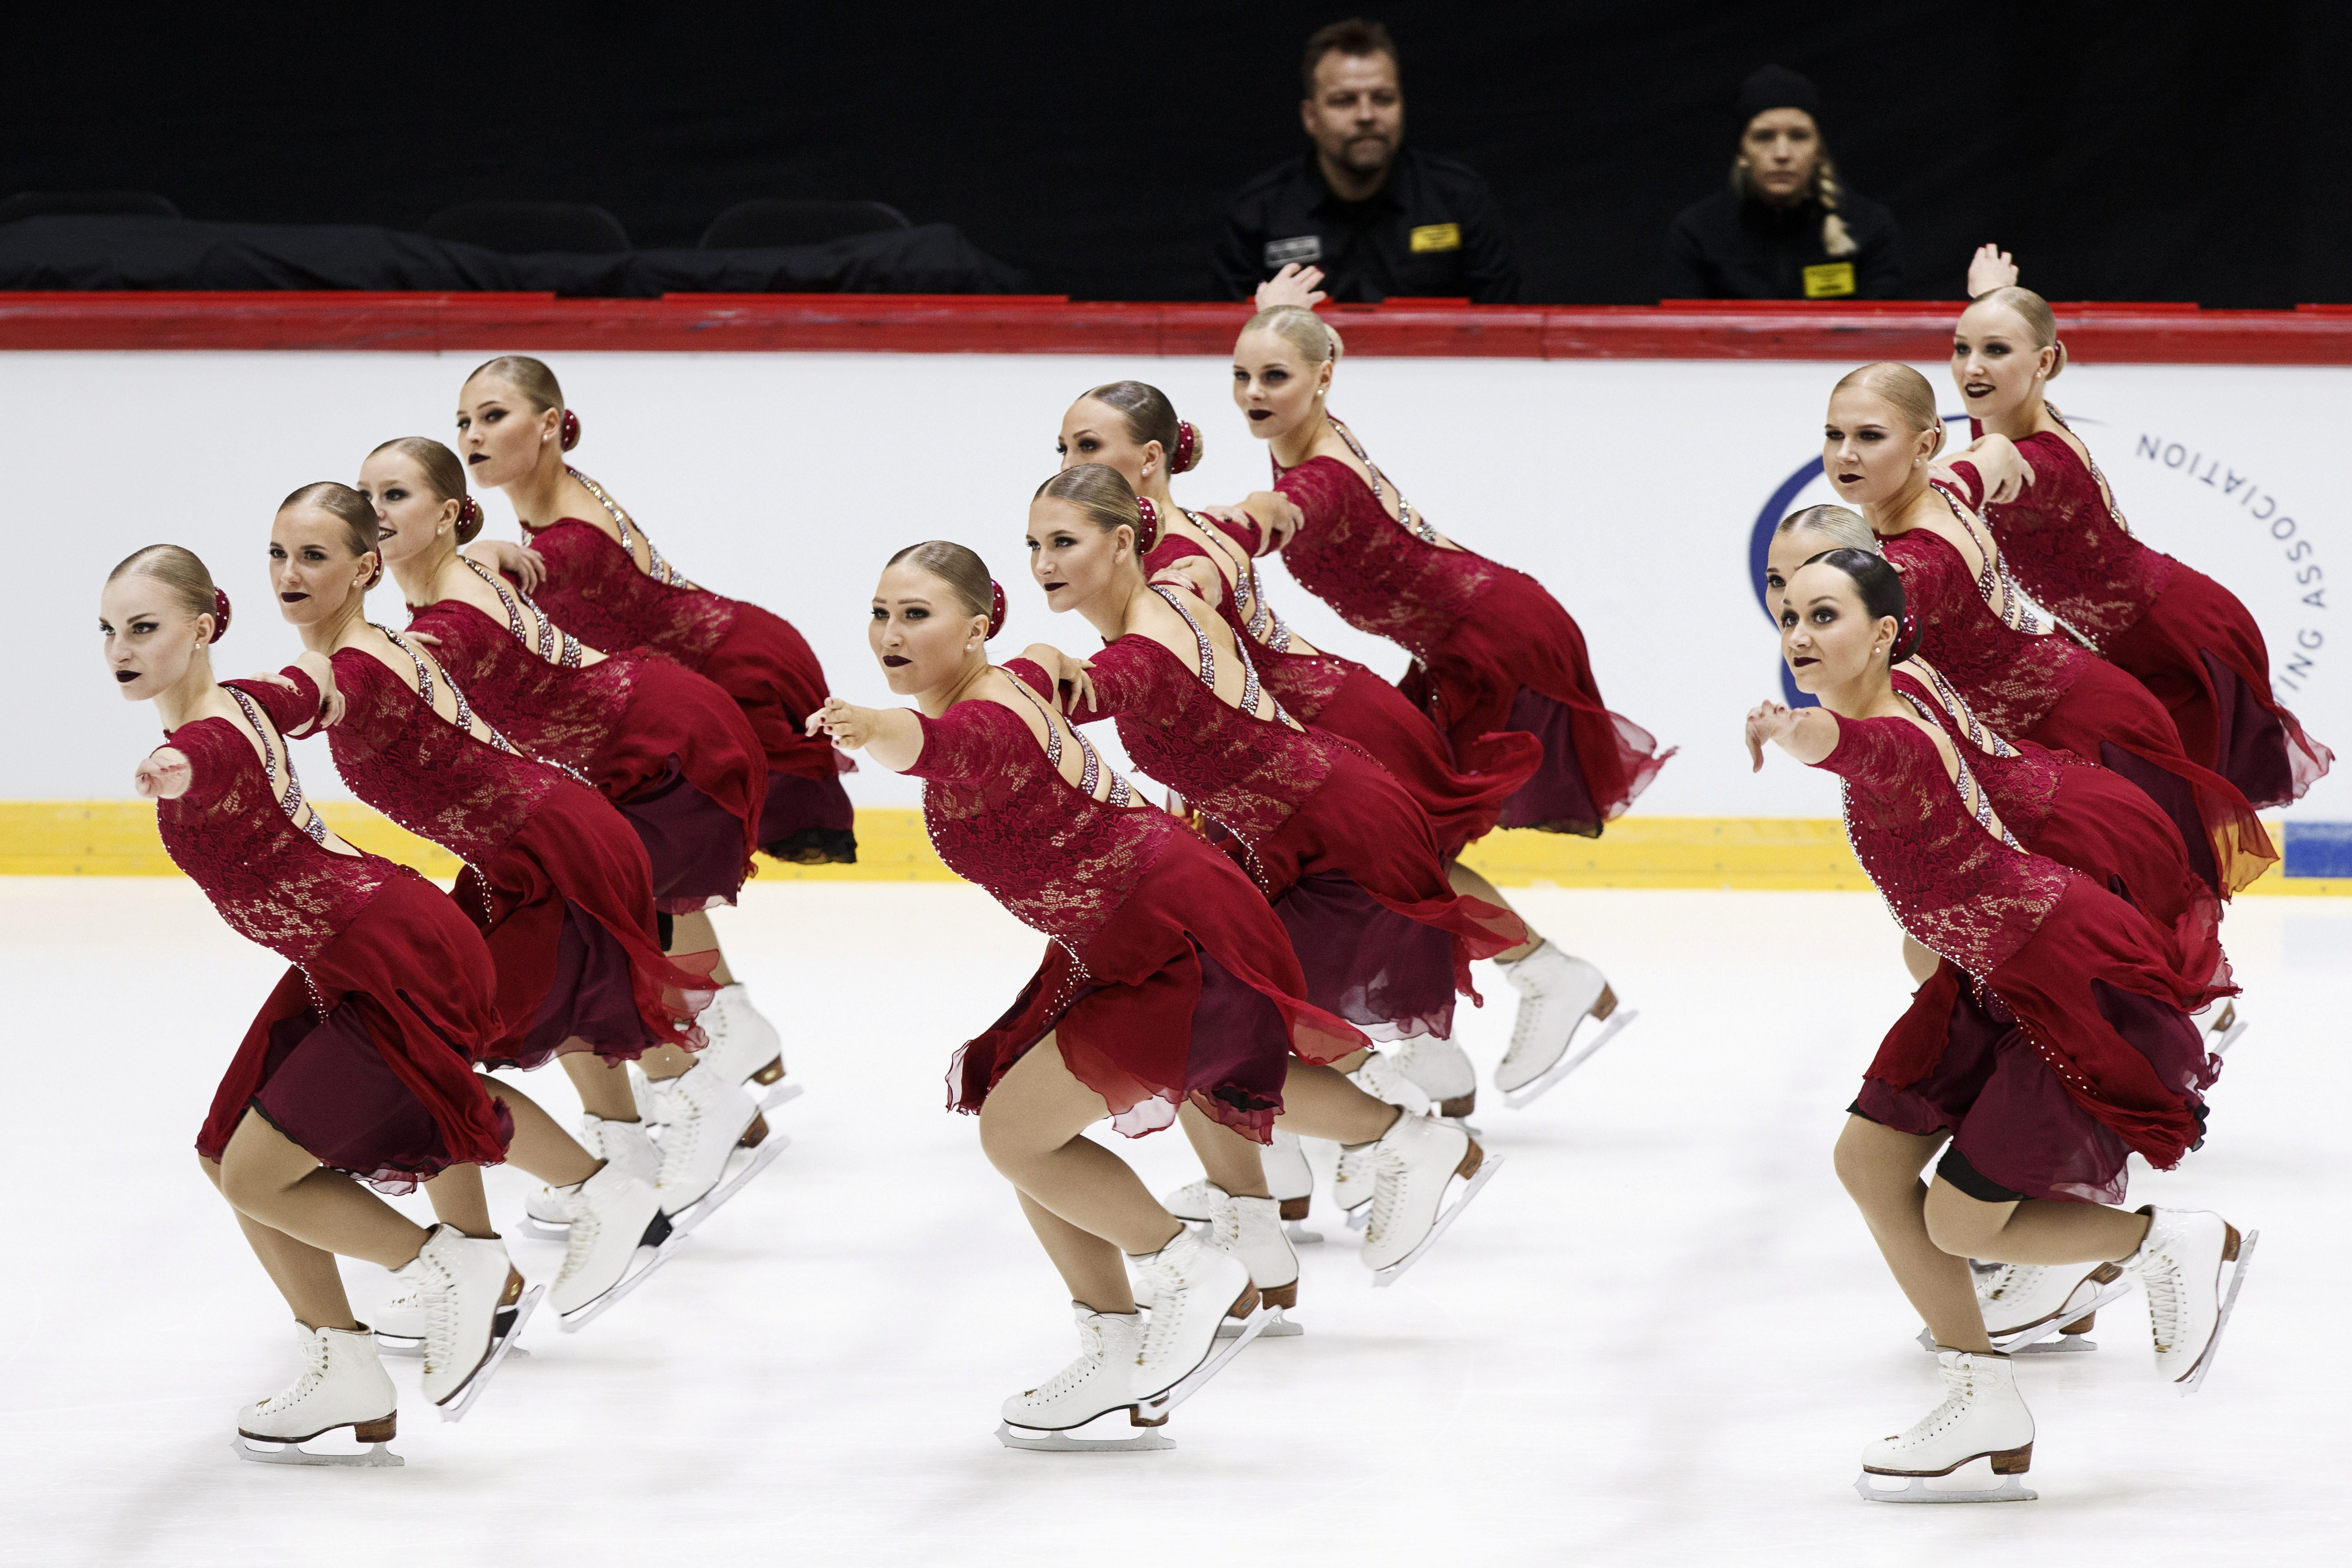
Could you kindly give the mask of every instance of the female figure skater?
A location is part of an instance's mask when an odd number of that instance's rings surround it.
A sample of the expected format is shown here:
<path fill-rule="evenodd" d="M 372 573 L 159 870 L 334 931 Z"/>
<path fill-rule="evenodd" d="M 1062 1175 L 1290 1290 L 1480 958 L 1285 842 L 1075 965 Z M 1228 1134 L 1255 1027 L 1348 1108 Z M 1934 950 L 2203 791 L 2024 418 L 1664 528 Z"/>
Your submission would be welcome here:
<path fill-rule="evenodd" d="M 733 984 L 705 910 L 732 901 L 750 869 L 767 774 L 764 752 L 740 709 L 709 681 L 666 659 L 608 655 L 585 647 L 544 615 L 526 592 L 457 551 L 481 525 L 457 457 L 438 443 L 413 437 L 380 446 L 362 466 L 359 489 L 376 510 L 379 552 L 411 611 L 409 639 L 424 645 L 478 711 L 520 750 L 583 775 L 626 817 L 650 857 L 657 925 L 665 952 L 725 987 Z M 749 1052 L 757 1037 L 741 1030 L 715 1038 L 699 1057 L 721 1083 L 773 1082 L 783 1076 L 780 1057 Z M 694 1068 L 698 1057 L 674 1046 L 657 1046 L 639 1057 L 659 1109 L 672 1098 L 662 1086 Z M 659 1149 L 675 1166 L 670 1185 L 679 1187 L 686 1166 L 717 1152 L 691 1117 Z M 657 1170 L 644 1128 L 635 1121 L 610 1124 L 615 1149 L 648 1172 Z M 552 1188 L 530 1198 L 530 1217 L 543 1227 L 565 1225 L 563 1194 Z M 625 1065 L 578 1051 L 562 1057 L 570 1076 L 626 1074 Z M 602 1154 L 608 1123 L 591 1113 L 582 1141 Z M 617 1098 L 612 1090 L 589 1090 L 600 1104 Z"/>
<path fill-rule="evenodd" d="M 504 1031 L 480 1059 L 530 1069 L 558 1054 L 583 1050 L 622 1063 L 658 1045 L 700 1046 L 692 1016 L 707 997 L 705 978 L 663 957 L 655 935 L 647 856 L 635 836 L 601 796 L 550 765 L 525 758 L 478 716 L 442 668 L 416 644 L 365 619 L 364 595 L 382 573 L 374 510 L 363 496 L 340 484 L 320 481 L 290 494 L 274 519 L 269 553 L 281 611 L 310 649 L 330 657 L 347 711 L 327 732 L 339 770 L 359 798 L 468 862 L 454 891 L 480 926 L 496 966 Z M 712 1195 L 738 1139 L 763 1126 L 748 1095 L 700 1066 L 658 1088 L 678 1137 L 697 1149 L 691 1165 L 664 1152 L 658 1182 L 639 1158 L 615 1147 L 610 1125 L 638 1119 L 625 1073 L 582 1074 L 576 1080 L 587 1110 L 605 1121 L 605 1163 L 566 1172 L 523 1167 L 572 1192 L 572 1246 L 553 1301 L 571 1321 L 621 1285 L 640 1246 L 658 1247 L 672 1230 L 668 1220 Z"/>
<path fill-rule="evenodd" d="M 1116 469 L 1135 492 L 1146 531 L 1158 534 L 1143 563 L 1148 574 L 1176 573 L 1242 637 L 1248 637 L 1263 686 L 1295 718 L 1357 743 L 1391 773 L 1425 812 L 1449 869 L 1463 847 L 1494 827 L 1506 802 L 1541 765 L 1541 745 L 1532 734 L 1488 735 L 1459 770 L 1444 737 L 1394 685 L 1353 661 L 1318 649 L 1290 627 L 1264 597 L 1251 552 L 1264 535 L 1247 509 L 1238 521 L 1179 507 L 1170 493 L 1170 479 L 1197 463 L 1203 440 L 1158 388 L 1129 380 L 1093 388 L 1066 411 L 1056 447 L 1065 468 L 1097 462 Z M 1442 1115 L 1465 1118 L 1475 1108 L 1475 1069 L 1452 1037 L 1419 1035 L 1380 1053 L 1384 1063 L 1437 1102 Z M 1535 1064 L 1507 1056 L 1496 1074 L 1506 1091 L 1523 1089 Z M 1297 510 L 1284 497 L 1263 492 L 1248 498 L 1243 508 L 1296 518 Z M 1605 1018 L 1616 1008 L 1613 994 L 1604 994 L 1593 1011 Z M 1490 889 L 1488 900 L 1507 909 L 1507 902 Z M 1516 950 L 1497 956 L 1505 962 L 1524 954 Z"/>
<path fill-rule="evenodd" d="M 154 800 L 164 847 L 234 928 L 292 964 L 244 1036 L 196 1141 L 202 1164 L 297 1320 L 303 1372 L 289 1388 L 240 1411 L 238 1453 L 265 1462 L 399 1465 L 382 1447 L 396 1434 L 396 1397 L 368 1327 L 352 1317 L 334 1257 L 360 1257 L 387 1268 L 425 1305 L 424 1392 L 446 1413 L 460 1414 L 485 1384 L 530 1304 L 486 1212 L 477 1167 L 503 1161 L 515 1122 L 472 1071 L 471 1057 L 500 1034 L 492 972 L 479 938 L 446 897 L 408 868 L 356 850 L 333 835 L 304 799 L 283 736 L 307 730 L 338 700 L 328 659 L 309 652 L 278 676 L 216 684 L 207 647 L 229 627 L 229 605 L 197 556 L 173 544 L 136 551 L 109 574 L 100 607 L 106 662 L 125 700 L 154 702 L 166 739 L 137 769 L 137 792 Z M 361 1185 L 404 1193 L 429 1180 L 443 1221 L 427 1231 Z M 370 1448 L 362 1455 L 308 1454 L 301 1444 L 344 1426 Z"/>
<path fill-rule="evenodd" d="M 1988 726 L 2010 740 L 2030 740 L 2102 763 L 2148 794 L 2179 826 L 2198 874 L 2224 900 L 2276 863 L 2277 854 L 2247 799 L 2228 781 L 2189 759 L 2163 707 L 2132 679 L 2067 638 L 2049 635 L 2009 581 L 2000 551 L 1973 514 L 1932 479 L 1927 467 L 1940 447 L 1944 432 L 1927 381 L 1907 366 L 1885 362 L 1852 371 L 1832 390 L 1825 428 L 1823 467 L 1841 500 L 1857 510 L 1882 541 L 1886 559 L 1903 574 L 1923 652 Z"/>
<path fill-rule="evenodd" d="M 1004 1403 L 1007 1442 L 1043 1447 L 1019 1432 L 1063 1432 L 1124 1407 L 1139 1426 L 1164 1419 L 1168 1392 L 1206 1362 L 1221 1319 L 1255 1307 L 1265 1258 L 1288 1250 L 1255 1172 L 1234 1175 L 1230 1210 L 1205 1246 L 1154 1200 L 1125 1163 L 1080 1133 L 1106 1115 L 1129 1137 L 1164 1128 L 1184 1110 L 1245 1153 L 1265 1142 L 1278 1114 L 1317 1135 L 1379 1144 L 1384 1244 L 1410 1251 L 1430 1236 L 1440 1194 L 1466 1149 L 1459 1131 L 1370 1099 L 1322 1065 L 1363 1048 L 1360 1033 L 1307 1001 L 1297 960 L 1263 897 L 1226 858 L 1136 795 L 1045 700 L 987 659 L 983 644 L 1003 622 L 1003 595 L 977 556 L 961 545 L 932 541 L 898 552 L 884 571 L 874 598 L 868 637 L 889 686 L 920 710 L 871 710 L 832 698 L 808 722 L 887 768 L 923 778 L 927 826 L 945 862 L 1052 941 L 1045 963 L 1004 1016 L 959 1050 L 950 1079 L 955 1109 L 980 1115 L 982 1149 L 1018 1191 L 1023 1209 L 1075 1298 L 1082 1353 L 1055 1378 Z M 1264 1294 L 1277 1304 L 1293 1294 L 1266 1280 Z M 1148 1327 L 1136 1313 L 1139 1293 L 1153 1303 Z"/>
<path fill-rule="evenodd" d="M 1534 734 L 1544 748 L 1542 769 L 1505 803 L 1500 825 L 1596 836 L 1639 795 L 1668 757 L 1647 732 L 1602 705 L 1576 623 L 1535 579 L 1459 547 L 1412 509 L 1325 406 L 1340 348 L 1337 336 L 1305 305 L 1276 303 L 1283 289 L 1270 284 L 1235 346 L 1234 395 L 1255 437 L 1267 441 L 1279 492 L 1296 503 L 1307 521 L 1288 539 L 1274 540 L 1297 580 L 1358 629 L 1398 642 L 1415 657 L 1402 689 L 1446 736 L 1458 766 L 1475 768 L 1487 736 L 1508 731 Z M 1580 1024 L 1614 1014 L 1616 996 L 1599 969 L 1535 937 L 1533 947 L 1504 955 L 1504 971 L 1522 998 L 1501 1088 L 1533 1084 L 1561 1064 Z M 1448 871 L 1456 890 L 1499 904 L 1493 885 L 1457 860 Z M 1318 275 L 1311 271 L 1294 281 L 1302 300 Z"/>
<path fill-rule="evenodd" d="M 2202 1138 L 2202 1091 L 2214 1073 L 2183 1010 L 2204 999 L 2210 986 L 2179 972 L 2168 943 L 2137 910 L 2084 878 L 2017 847 L 1940 725 L 1894 689 L 1889 668 L 1912 650 L 1897 644 L 1906 614 L 1902 577 L 1879 556 L 1841 548 L 1805 564 L 1789 580 L 1780 615 L 1783 655 L 1796 683 L 1822 705 L 1793 712 L 1769 701 L 1750 711 L 1746 732 L 1756 767 L 1765 741 L 1843 779 L 1846 826 L 1863 864 L 1908 936 L 1962 972 L 1981 1006 L 1930 1028 L 1893 1032 L 1873 1062 L 1837 1148 L 1837 1168 L 1902 1289 L 1931 1329 L 1948 1392 L 1937 1408 L 1902 1434 L 1867 1445 L 1857 1488 L 1866 1499 L 1918 1501 L 2021 1499 L 2035 1430 L 2006 1356 L 1989 1341 L 1966 1259 L 2112 1268 L 2138 1277 L 2147 1296 L 2158 1375 L 2194 1390 L 2227 1321 L 2219 1273 L 2253 1241 L 2211 1213 L 2105 1207 L 2122 1197 L 2130 1152 L 2167 1170 Z M 1990 1468 L 1947 1489 L 1927 1485 L 1980 1459 Z M 1918 1173 L 1948 1143 L 1929 1186 Z"/>
<path fill-rule="evenodd" d="M 1978 439 L 1948 464 L 1970 506 L 1979 508 L 2018 579 L 2030 594 L 2106 659 L 2147 686 L 2168 710 L 2187 755 L 2231 782 L 2258 810 L 2282 807 L 2299 798 L 2331 766 L 2332 757 L 2273 697 L 2265 640 L 2246 607 L 2221 584 L 2134 538 L 2087 447 L 2046 400 L 2046 390 L 2067 363 L 2050 307 L 2037 293 L 2015 286 L 2016 269 L 2003 256 L 1980 253 L 1969 275 L 1973 300 L 1955 330 L 1951 369 Z"/>

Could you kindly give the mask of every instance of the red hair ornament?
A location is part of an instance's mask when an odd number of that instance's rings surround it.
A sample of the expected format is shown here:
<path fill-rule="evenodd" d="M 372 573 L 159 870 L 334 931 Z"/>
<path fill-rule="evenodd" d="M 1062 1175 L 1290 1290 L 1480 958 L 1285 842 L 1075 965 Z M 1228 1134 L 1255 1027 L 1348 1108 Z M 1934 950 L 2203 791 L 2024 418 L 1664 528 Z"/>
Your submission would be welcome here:
<path fill-rule="evenodd" d="M 1196 428 L 1191 422 L 1180 420 L 1178 424 L 1176 448 L 1170 460 L 1170 471 L 1171 475 L 1187 473 L 1196 465 L 1201 454 L 1201 444 Z"/>
<path fill-rule="evenodd" d="M 208 639 L 208 643 L 217 643 L 226 633 L 229 626 L 231 619 L 231 603 L 225 592 L 215 586 L 215 628 Z"/>
<path fill-rule="evenodd" d="M 1005 620 L 1007 608 L 1005 595 L 1000 584 L 992 578 L 990 585 L 991 591 L 991 610 L 984 639 L 992 639 L 1003 628 Z"/>
<path fill-rule="evenodd" d="M 1156 543 L 1159 532 L 1159 523 L 1155 503 L 1148 498 L 1138 497 L 1137 503 L 1140 521 L 1138 532 L 1137 547 L 1139 557 L 1149 553 Z"/>
<path fill-rule="evenodd" d="M 581 423 L 576 414 L 567 407 L 563 412 L 561 424 L 560 444 L 562 450 L 568 453 L 577 446 L 581 434 Z"/>

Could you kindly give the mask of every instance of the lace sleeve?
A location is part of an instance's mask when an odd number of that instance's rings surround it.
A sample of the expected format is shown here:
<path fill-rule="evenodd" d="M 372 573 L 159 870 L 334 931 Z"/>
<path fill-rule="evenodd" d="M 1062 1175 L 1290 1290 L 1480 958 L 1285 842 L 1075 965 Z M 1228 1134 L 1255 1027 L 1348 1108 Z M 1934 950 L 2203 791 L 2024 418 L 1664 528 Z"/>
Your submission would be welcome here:
<path fill-rule="evenodd" d="M 939 718 L 917 714 L 924 742 L 916 761 L 905 770 L 910 775 L 945 784 L 977 784 L 1003 772 L 1006 734 L 990 720 L 994 712 L 1018 722 L 1010 712 L 987 700 L 969 700 L 955 704 Z M 1026 726 L 1022 726 L 1022 739 L 1028 740 Z"/>
<path fill-rule="evenodd" d="M 1984 488 L 1980 473 L 1973 462 L 1961 458 L 1947 465 L 1962 484 L 1963 491 L 1959 499 L 1972 510 L 1982 510 Z"/>
<path fill-rule="evenodd" d="M 298 666 L 287 666 L 279 673 L 295 685 L 292 690 L 269 679 L 232 679 L 219 683 L 244 692 L 258 704 L 282 736 L 298 737 L 309 732 L 309 727 L 317 721 L 322 704 L 320 690 L 310 676 Z"/>
<path fill-rule="evenodd" d="M 1909 721 L 1895 717 L 1852 720 L 1832 715 L 1838 727 L 1838 742 L 1829 755 L 1814 765 L 1836 773 L 1874 793 L 1897 792 L 1920 777 L 1921 751 L 1924 747 L 1936 763 L 1939 780 L 1944 770 L 1930 741 Z"/>
<path fill-rule="evenodd" d="M 1150 640 L 1138 633 L 1112 643 L 1092 658 L 1089 673 L 1094 693 L 1094 705 L 1070 716 L 1074 721 L 1092 722 L 1118 717 L 1148 706 L 1151 686 L 1152 649 L 1142 646 Z"/>
<path fill-rule="evenodd" d="M 170 734 L 163 744 L 180 752 L 190 761 L 190 787 L 172 805 L 184 814 L 210 815 L 236 782 L 240 761 L 254 755 L 250 742 L 227 721 L 207 718 L 186 724 Z"/>
<path fill-rule="evenodd" d="M 1255 557 L 1264 552 L 1265 528 L 1246 513 L 1243 513 L 1244 521 L 1237 522 L 1220 517 L 1206 518 L 1209 523 L 1231 539 L 1249 555 Z"/>

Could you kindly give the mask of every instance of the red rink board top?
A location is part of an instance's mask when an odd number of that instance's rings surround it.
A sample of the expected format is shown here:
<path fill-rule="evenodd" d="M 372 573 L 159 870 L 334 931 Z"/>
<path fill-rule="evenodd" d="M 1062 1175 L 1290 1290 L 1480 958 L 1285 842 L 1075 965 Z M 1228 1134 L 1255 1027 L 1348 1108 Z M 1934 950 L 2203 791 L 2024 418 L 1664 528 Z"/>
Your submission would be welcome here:
<path fill-rule="evenodd" d="M 0 292 L 0 351 L 777 352 L 1221 355 L 1228 353 L 1245 308 L 1218 303 L 1075 303 L 1057 296 L 671 295 L 656 300 L 559 299 L 546 294 L 306 292 Z M 1457 300 L 1391 300 L 1379 306 L 1326 306 L 1352 355 L 1440 357 L 1819 360 L 1846 363 L 1942 360 L 1962 302 L 1669 301 L 1654 307 L 1474 306 Z M 2352 306 L 2304 306 L 2291 311 L 2204 310 L 2189 303 L 2055 303 L 2069 355 L 2086 363 L 2352 365 Z"/>

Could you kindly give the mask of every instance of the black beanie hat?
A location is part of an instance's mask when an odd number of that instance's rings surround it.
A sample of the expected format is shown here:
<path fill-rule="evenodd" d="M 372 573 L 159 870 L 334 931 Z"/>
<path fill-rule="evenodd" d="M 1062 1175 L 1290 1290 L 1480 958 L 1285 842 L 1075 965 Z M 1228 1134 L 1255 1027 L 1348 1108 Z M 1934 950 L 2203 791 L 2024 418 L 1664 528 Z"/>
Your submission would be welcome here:
<path fill-rule="evenodd" d="M 1776 64 L 1764 67 L 1745 80 L 1737 102 L 1738 123 L 1741 132 L 1755 116 L 1769 110 L 1784 108 L 1801 109 L 1819 121 L 1822 117 L 1821 97 L 1811 79 Z"/>

